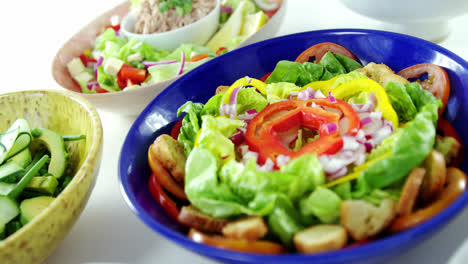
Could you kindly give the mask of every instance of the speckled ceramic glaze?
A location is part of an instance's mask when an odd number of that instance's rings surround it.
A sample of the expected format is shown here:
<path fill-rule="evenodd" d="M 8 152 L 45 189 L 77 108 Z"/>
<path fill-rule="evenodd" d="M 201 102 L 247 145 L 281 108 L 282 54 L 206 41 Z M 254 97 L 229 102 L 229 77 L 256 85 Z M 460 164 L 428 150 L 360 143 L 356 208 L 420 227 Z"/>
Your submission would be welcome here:
<path fill-rule="evenodd" d="M 67 147 L 70 154 L 70 160 L 75 166 L 74 178 L 58 197 L 50 204 L 48 208 L 26 225 L 6 239 L 0 242 L 0 264 L 15 264 L 40 263 L 50 255 L 64 238 L 79 217 L 85 205 L 94 186 L 96 176 L 98 172 L 102 153 L 102 127 L 98 114 L 92 105 L 81 97 L 68 92 L 56 91 L 25 91 L 0 95 L 0 131 L 5 131 L 19 116 L 27 119 L 31 127 L 44 127 L 58 132 L 62 134 L 85 134 L 87 139 L 67 143 Z"/>

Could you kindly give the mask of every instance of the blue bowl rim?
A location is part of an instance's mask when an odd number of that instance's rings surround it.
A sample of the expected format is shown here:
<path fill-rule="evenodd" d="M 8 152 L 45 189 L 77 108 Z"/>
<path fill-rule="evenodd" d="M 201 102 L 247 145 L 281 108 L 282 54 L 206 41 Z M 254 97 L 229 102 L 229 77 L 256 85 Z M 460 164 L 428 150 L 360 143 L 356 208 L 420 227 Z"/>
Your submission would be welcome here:
<path fill-rule="evenodd" d="M 363 260 L 367 258 L 381 255 L 390 250 L 398 249 L 402 244 L 407 244 L 416 238 L 426 239 L 432 232 L 455 218 L 468 203 L 468 191 L 464 192 L 459 198 L 437 215 L 423 223 L 411 229 L 384 237 L 361 246 L 323 253 L 313 254 L 290 253 L 278 255 L 265 255 L 232 251 L 218 248 L 192 241 L 184 234 L 171 230 L 148 215 L 145 211 L 137 202 L 128 185 L 123 182 L 126 168 L 121 167 L 122 153 L 128 143 L 128 138 L 132 131 L 136 129 L 136 124 L 140 123 L 149 112 L 150 107 L 158 97 L 162 97 L 170 91 L 170 86 L 175 85 L 203 70 L 203 64 L 178 79 L 153 99 L 139 115 L 131 127 L 123 144 L 119 159 L 119 182 L 122 194 L 127 204 L 134 214 L 149 227 L 170 240 L 200 255 L 223 261 L 235 261 L 245 263 L 266 263 L 270 261 L 277 263 L 314 262 L 322 263 L 331 257 L 335 261 Z M 436 51 L 445 55 L 461 65 L 468 71 L 468 62 L 449 50 L 431 42 L 415 37 L 392 32 L 366 29 L 339 28 L 335 29 L 310 31 L 291 34 L 277 37 L 261 41 L 235 50 L 222 56 L 234 56 L 253 46 L 260 46 L 267 42 L 274 42 L 306 35 L 315 35 L 374 34 L 389 38 L 397 38 L 411 42 L 421 42 Z M 212 63 L 211 60 L 204 64 Z"/>

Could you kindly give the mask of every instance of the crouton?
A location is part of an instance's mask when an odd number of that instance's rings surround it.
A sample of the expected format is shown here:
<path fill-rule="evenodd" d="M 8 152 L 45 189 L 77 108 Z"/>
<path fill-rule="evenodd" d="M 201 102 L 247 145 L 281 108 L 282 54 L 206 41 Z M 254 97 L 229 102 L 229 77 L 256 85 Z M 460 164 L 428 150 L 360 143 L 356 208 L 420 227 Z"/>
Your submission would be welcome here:
<path fill-rule="evenodd" d="M 403 187 L 401 195 L 397 205 L 397 210 L 396 208 L 397 215 L 403 216 L 404 215 L 409 215 L 413 210 L 414 205 L 418 197 L 418 194 L 423 181 L 426 170 L 422 168 L 417 167 L 417 168 L 412 169 L 407 178 Z"/>
<path fill-rule="evenodd" d="M 248 217 L 227 223 L 222 229 L 223 235 L 230 238 L 239 239 L 253 240 L 257 240 L 263 237 L 267 234 L 268 230 L 267 226 L 264 221 L 263 217 L 256 216 L 254 217 Z"/>
<path fill-rule="evenodd" d="M 179 222 L 187 226 L 200 230 L 207 232 L 214 233 L 220 233 L 224 226 L 229 222 L 226 219 L 214 218 L 205 214 L 196 208 L 191 205 L 187 206 L 182 207 L 178 218 Z"/>
<path fill-rule="evenodd" d="M 387 227 L 395 217 L 395 202 L 389 199 L 387 199 L 382 201 L 379 207 L 377 207 L 363 200 L 347 200 L 341 203 L 340 210 L 340 217 L 342 225 L 344 226 L 352 238 L 359 241 L 376 235 Z"/>
<path fill-rule="evenodd" d="M 330 251 L 337 250 L 342 248 L 346 245 L 348 240 L 348 236 L 345 228 L 339 225 L 327 225 L 323 224 L 313 226 L 300 231 L 295 234 L 293 240 L 295 246 L 298 251 L 302 253 L 317 253 Z"/>
<path fill-rule="evenodd" d="M 169 135 L 163 134 L 156 138 L 152 146 L 152 150 L 163 167 L 167 169 L 172 176 L 177 182 L 182 183 L 184 182 L 186 157 L 184 150 L 181 144 L 176 140 Z"/>
<path fill-rule="evenodd" d="M 432 150 L 426 158 L 424 162 L 424 166 L 426 170 L 426 172 L 419 195 L 422 203 L 425 204 L 429 202 L 441 192 L 444 187 L 446 180 L 446 168 L 445 159 L 443 155 L 438 151 Z"/>

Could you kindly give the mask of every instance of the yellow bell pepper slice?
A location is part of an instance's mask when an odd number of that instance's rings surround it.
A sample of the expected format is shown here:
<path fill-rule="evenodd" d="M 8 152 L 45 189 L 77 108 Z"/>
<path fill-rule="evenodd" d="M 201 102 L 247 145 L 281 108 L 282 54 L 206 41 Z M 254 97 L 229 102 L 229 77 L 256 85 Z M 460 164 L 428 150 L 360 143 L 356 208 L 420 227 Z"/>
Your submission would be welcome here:
<path fill-rule="evenodd" d="M 222 102 L 224 104 L 229 104 L 231 94 L 236 87 L 245 86 L 252 86 L 259 90 L 261 94 L 266 94 L 266 88 L 267 84 L 257 79 L 248 77 L 244 77 L 244 78 L 239 79 L 232 84 L 226 91 L 223 97 Z"/>
<path fill-rule="evenodd" d="M 382 112 L 382 117 L 387 120 L 392 122 L 394 127 L 397 128 L 399 127 L 399 121 L 398 116 L 396 112 L 393 108 L 391 104 L 390 100 L 386 92 L 383 87 L 376 82 L 370 79 L 364 78 L 355 79 L 338 86 L 332 89 L 331 90 L 332 95 L 338 99 L 345 100 L 361 92 L 373 92 L 377 99 L 377 104 L 375 109 L 380 112 Z M 325 94 L 329 91 L 321 91 Z"/>
<path fill-rule="evenodd" d="M 331 79 L 324 81 L 315 81 L 303 86 L 303 90 L 305 90 L 309 87 L 316 91 L 319 90 L 322 92 L 329 91 L 332 86 L 337 78 L 339 77 L 337 76 L 336 76 Z"/>

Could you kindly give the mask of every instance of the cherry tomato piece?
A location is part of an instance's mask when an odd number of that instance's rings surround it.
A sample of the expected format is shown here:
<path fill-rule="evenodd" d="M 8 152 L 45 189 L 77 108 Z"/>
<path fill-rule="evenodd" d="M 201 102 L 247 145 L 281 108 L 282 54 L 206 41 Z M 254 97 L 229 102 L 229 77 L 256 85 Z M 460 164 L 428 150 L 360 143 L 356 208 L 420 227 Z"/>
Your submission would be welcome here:
<path fill-rule="evenodd" d="M 172 138 L 176 139 L 177 141 L 178 136 L 180 133 L 180 131 L 182 124 L 183 119 L 180 119 L 173 127 L 170 134 Z"/>
<path fill-rule="evenodd" d="M 339 45 L 335 43 L 328 42 L 324 42 L 315 45 L 309 48 L 304 51 L 297 57 L 295 61 L 300 63 L 309 62 L 310 58 L 311 60 L 312 58 L 314 63 L 320 62 L 321 58 L 324 56 L 327 51 L 329 51 L 336 54 L 340 54 L 350 58 L 354 60 L 356 60 L 355 56 L 348 50 L 340 45 Z"/>
<path fill-rule="evenodd" d="M 423 89 L 427 90 L 433 94 L 434 96 L 442 101 L 443 105 L 441 109 L 439 109 L 439 113 L 442 113 L 446 106 L 450 93 L 450 83 L 449 78 L 447 73 L 444 69 L 437 65 L 429 63 L 424 63 L 420 64 L 417 64 L 406 68 L 397 73 L 399 75 L 407 79 L 418 78 L 425 74 L 429 76 L 424 80 L 417 80 L 421 85 Z"/>
<path fill-rule="evenodd" d="M 279 254 L 288 252 L 285 247 L 278 243 L 267 241 L 257 240 L 251 241 L 243 239 L 234 239 L 218 236 L 211 236 L 203 233 L 195 229 L 191 228 L 188 234 L 189 238 L 196 242 L 205 244 L 220 248 L 243 252 L 262 254 Z"/>
<path fill-rule="evenodd" d="M 148 186 L 149 189 L 152 196 L 164 210 L 173 220 L 178 221 L 178 217 L 180 212 L 175 202 L 170 198 L 167 195 L 164 191 L 162 187 L 157 180 L 156 174 L 152 173 L 149 179 Z"/>

